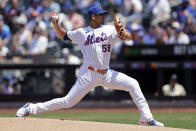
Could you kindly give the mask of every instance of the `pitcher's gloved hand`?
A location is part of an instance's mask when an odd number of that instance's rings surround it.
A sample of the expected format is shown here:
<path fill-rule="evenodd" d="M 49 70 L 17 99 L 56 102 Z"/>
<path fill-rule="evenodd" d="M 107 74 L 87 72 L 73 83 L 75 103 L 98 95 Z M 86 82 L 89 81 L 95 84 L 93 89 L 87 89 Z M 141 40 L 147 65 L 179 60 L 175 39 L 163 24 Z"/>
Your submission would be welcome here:
<path fill-rule="evenodd" d="M 116 30 L 118 34 L 118 36 L 121 40 L 125 40 L 127 38 L 127 34 L 122 22 L 121 22 L 117 16 L 115 16 L 114 21 L 114 25 Z"/>

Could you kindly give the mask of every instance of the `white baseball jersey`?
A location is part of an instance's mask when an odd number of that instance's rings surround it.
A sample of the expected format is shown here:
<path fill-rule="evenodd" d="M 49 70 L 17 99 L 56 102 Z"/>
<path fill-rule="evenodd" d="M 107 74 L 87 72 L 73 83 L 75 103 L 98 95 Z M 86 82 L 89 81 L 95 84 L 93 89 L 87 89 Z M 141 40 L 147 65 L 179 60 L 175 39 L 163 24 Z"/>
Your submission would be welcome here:
<path fill-rule="evenodd" d="M 69 92 L 65 97 L 61 98 L 57 98 L 47 102 L 34 104 L 30 104 L 29 107 L 30 114 L 37 114 L 48 111 L 56 110 L 64 108 L 70 108 L 79 102 L 89 91 L 98 86 L 108 87 L 112 89 L 128 91 L 132 97 L 135 103 L 139 109 L 141 116 L 140 120 L 145 121 L 151 121 L 153 118 L 146 100 L 141 91 L 140 87 L 138 83 L 135 79 L 128 76 L 120 72 L 115 71 L 109 68 L 109 64 L 111 52 L 113 46 L 118 39 L 116 30 L 114 26 L 110 25 L 103 25 L 98 28 L 94 29 L 90 27 L 82 28 L 72 31 L 67 32 L 68 37 L 72 40 L 72 42 L 79 45 L 83 54 L 83 64 L 80 70 L 77 80 Z M 99 73 L 88 69 L 88 65 L 98 69 L 108 69 L 105 74 Z"/>
<path fill-rule="evenodd" d="M 76 30 L 67 32 L 68 37 L 72 40 L 72 43 L 78 44 L 80 47 L 83 54 L 83 64 L 86 65 L 94 67 L 98 69 L 105 69 L 109 68 L 109 64 L 112 48 L 115 43 L 119 40 L 114 26 L 110 25 L 102 25 L 98 28 L 94 29 L 89 26 L 84 28 L 80 28 Z"/>

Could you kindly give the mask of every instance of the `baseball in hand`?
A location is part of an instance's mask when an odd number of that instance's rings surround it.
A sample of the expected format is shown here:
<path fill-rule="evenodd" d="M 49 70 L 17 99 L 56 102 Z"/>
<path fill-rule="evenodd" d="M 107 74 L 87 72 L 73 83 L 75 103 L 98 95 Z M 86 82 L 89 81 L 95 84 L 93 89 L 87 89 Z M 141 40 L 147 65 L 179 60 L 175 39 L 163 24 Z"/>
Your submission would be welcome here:
<path fill-rule="evenodd" d="M 59 19 L 59 17 L 55 12 L 51 12 L 50 14 L 50 18 L 53 22 L 57 23 Z"/>

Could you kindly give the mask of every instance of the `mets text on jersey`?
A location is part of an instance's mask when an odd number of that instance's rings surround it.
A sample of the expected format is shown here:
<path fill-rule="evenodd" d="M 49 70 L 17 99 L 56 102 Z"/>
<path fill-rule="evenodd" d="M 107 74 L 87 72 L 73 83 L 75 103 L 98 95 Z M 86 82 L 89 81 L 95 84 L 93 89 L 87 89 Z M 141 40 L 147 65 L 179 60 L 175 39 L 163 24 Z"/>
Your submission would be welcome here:
<path fill-rule="evenodd" d="M 88 35 L 87 39 L 85 43 L 85 46 L 88 46 L 90 44 L 98 43 L 102 41 L 102 42 L 106 40 L 108 40 L 106 33 L 101 33 L 101 35 L 95 38 L 95 35 L 93 34 Z"/>

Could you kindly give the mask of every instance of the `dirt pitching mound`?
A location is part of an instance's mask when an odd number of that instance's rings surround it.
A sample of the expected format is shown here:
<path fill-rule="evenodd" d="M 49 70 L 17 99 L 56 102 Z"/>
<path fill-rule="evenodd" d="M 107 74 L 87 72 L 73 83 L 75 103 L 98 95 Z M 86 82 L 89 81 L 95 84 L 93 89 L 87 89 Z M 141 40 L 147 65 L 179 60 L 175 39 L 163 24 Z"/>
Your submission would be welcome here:
<path fill-rule="evenodd" d="M 105 123 L 97 122 L 77 121 L 66 120 L 48 119 L 28 118 L 0 118 L 0 131 L 192 131 L 190 130 L 185 129 L 181 129 L 162 127 L 151 127 L 135 125 L 125 124 Z"/>

